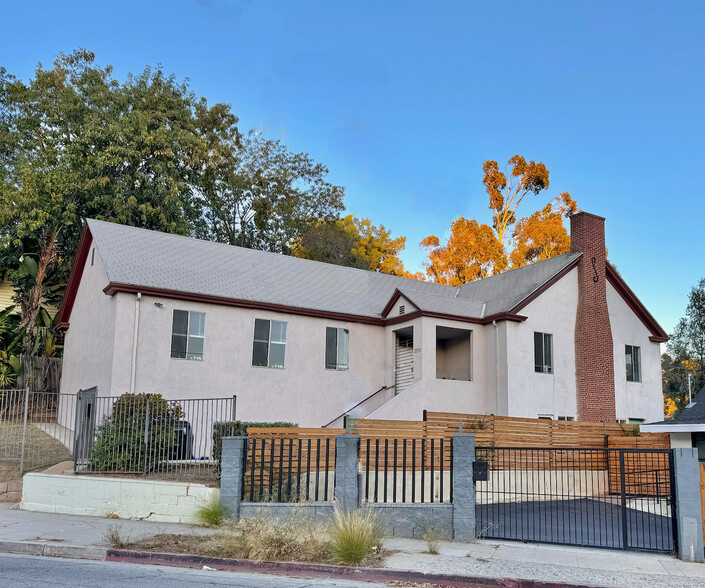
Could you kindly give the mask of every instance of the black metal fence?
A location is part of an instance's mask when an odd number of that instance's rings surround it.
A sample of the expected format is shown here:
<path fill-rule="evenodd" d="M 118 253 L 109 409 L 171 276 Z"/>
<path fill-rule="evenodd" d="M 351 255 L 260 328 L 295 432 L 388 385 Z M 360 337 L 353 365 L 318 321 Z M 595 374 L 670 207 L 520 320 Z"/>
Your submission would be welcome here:
<path fill-rule="evenodd" d="M 391 438 L 375 439 L 367 438 L 362 440 L 360 459 L 363 476 L 362 498 L 364 502 L 377 503 L 435 503 L 452 502 L 453 496 L 452 439 L 440 437 L 404 439 Z"/>
<path fill-rule="evenodd" d="M 672 455 L 671 450 L 621 449 L 489 448 L 477 447 L 476 460 L 487 465 L 475 469 L 483 472 L 476 481 L 476 514 L 478 534 L 482 537 L 597 547 L 668 552 L 675 551 L 675 508 Z"/>
<path fill-rule="evenodd" d="M 334 496 L 335 468 L 335 436 L 310 438 L 296 437 L 249 437 L 246 442 L 245 465 L 243 469 L 242 500 L 252 502 L 293 502 L 332 501 Z"/>
<path fill-rule="evenodd" d="M 158 395 L 141 394 L 116 397 L 98 397 L 96 389 L 80 391 L 74 400 L 73 410 L 69 410 L 72 428 L 75 420 L 74 466 L 75 473 L 128 473 L 197 481 L 219 478 L 219 441 L 216 437 L 221 429 L 216 425 L 233 419 L 233 398 L 188 399 L 168 400 Z"/>

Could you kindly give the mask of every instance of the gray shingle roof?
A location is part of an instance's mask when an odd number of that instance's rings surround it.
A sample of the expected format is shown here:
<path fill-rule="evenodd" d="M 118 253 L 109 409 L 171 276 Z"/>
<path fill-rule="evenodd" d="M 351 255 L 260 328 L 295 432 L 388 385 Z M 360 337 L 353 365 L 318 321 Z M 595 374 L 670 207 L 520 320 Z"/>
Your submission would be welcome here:
<path fill-rule="evenodd" d="M 692 399 L 691 404 L 680 412 L 675 418 L 649 424 L 658 425 L 677 425 L 700 424 L 705 424 L 705 386 Z"/>
<path fill-rule="evenodd" d="M 483 306 L 486 302 L 484 316 L 506 312 L 575 260 L 580 254 L 566 254 L 463 286 L 458 288 L 233 246 L 89 219 L 88 226 L 103 261 L 110 282 L 127 285 L 295 307 L 378 318 L 397 289 L 423 310 L 481 319 Z"/>

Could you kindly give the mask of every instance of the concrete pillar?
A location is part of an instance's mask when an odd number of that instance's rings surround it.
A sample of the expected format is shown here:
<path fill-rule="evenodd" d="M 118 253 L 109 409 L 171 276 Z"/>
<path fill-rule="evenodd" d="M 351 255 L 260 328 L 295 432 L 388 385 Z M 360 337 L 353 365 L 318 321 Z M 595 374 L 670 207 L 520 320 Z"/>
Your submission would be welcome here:
<path fill-rule="evenodd" d="M 475 539 L 476 535 L 475 502 L 475 489 L 473 479 L 473 464 L 475 460 L 475 434 L 453 434 L 453 515 L 454 537 L 456 541 L 471 541 Z"/>
<path fill-rule="evenodd" d="M 239 518 L 242 495 L 243 473 L 244 462 L 247 437 L 242 436 L 223 437 L 222 442 L 221 471 L 221 481 L 220 496 L 221 503 L 231 511 L 231 516 L 233 521 L 237 521 Z"/>
<path fill-rule="evenodd" d="M 703 562 L 705 558 L 703 548 L 703 514 L 701 510 L 701 499 L 699 482 L 700 478 L 700 470 L 697 449 L 693 448 L 683 448 L 679 449 L 673 449 L 676 505 L 678 555 L 681 560 Z"/>
<path fill-rule="evenodd" d="M 336 435 L 336 454 L 334 498 L 338 508 L 344 511 L 354 509 L 359 506 L 358 467 L 360 435 Z"/>

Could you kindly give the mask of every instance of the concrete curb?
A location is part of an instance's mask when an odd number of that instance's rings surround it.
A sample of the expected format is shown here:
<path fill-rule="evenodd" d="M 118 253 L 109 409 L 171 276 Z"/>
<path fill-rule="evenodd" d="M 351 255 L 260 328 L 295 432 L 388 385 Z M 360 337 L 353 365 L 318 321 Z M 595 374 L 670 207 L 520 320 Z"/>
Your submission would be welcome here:
<path fill-rule="evenodd" d="M 106 559 L 107 548 L 81 546 L 59 543 L 55 543 L 36 541 L 20 541 L 0 540 L 0 553 L 22 554 L 27 555 L 70 558 L 94 560 L 102 561 Z"/>
<path fill-rule="evenodd" d="M 353 567 L 323 564 L 288 562 L 261 562 L 178 554 L 159 553 L 129 550 L 107 549 L 106 561 L 194 568 L 201 569 L 205 566 L 218 570 L 293 576 L 344 579 L 372 582 L 406 581 L 410 583 L 429 584 L 451 588 L 495 587 L 508 588 L 593 588 L 586 585 L 546 582 L 531 580 L 480 577 L 446 574 L 431 574 L 420 572 L 382 568 Z"/>

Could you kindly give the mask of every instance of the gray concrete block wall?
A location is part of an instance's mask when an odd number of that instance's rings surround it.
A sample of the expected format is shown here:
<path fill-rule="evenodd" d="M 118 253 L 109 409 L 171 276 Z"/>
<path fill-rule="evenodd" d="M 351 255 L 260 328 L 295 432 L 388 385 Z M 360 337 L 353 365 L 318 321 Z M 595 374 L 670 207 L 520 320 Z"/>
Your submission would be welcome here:
<path fill-rule="evenodd" d="M 221 503 L 227 507 L 232 513 L 234 520 L 238 520 L 240 513 L 240 508 L 242 493 L 242 475 L 247 437 L 242 436 L 238 437 L 223 437 L 222 442 L 221 471 Z"/>
<path fill-rule="evenodd" d="M 458 541 L 473 541 L 476 537 L 475 494 L 475 488 L 473 480 L 473 464 L 475 460 L 475 434 L 461 434 L 453 434 L 453 517 L 454 539 Z"/>
<path fill-rule="evenodd" d="M 701 562 L 705 561 L 705 556 L 703 546 L 703 515 L 701 511 L 700 476 L 697 448 L 682 448 L 673 450 L 675 480 L 678 554 L 681 560 Z"/>
<path fill-rule="evenodd" d="M 336 438 L 336 463 L 334 497 L 334 502 L 270 503 L 253 503 L 241 500 L 242 486 L 242 474 L 246 437 L 227 437 L 223 439 L 223 447 L 221 481 L 221 500 L 233 513 L 235 520 L 244 517 L 268 516 L 281 520 L 296 516 L 318 523 L 326 523 L 334 514 L 335 508 L 345 511 L 360 508 L 359 456 L 360 436 L 339 434 Z M 361 508 L 368 508 L 377 514 L 388 535 L 421 539 L 428 530 L 435 530 L 440 539 L 449 540 L 455 538 L 462 541 L 472 540 L 475 536 L 474 486 L 472 480 L 472 463 L 474 459 L 474 434 L 460 434 L 454 441 L 454 491 L 456 503 L 367 503 Z"/>
<path fill-rule="evenodd" d="M 442 540 L 453 540 L 453 508 L 451 503 L 406 504 L 396 503 L 377 503 L 368 505 L 364 508 L 369 508 L 378 515 L 386 535 L 390 536 L 410 538 L 423 538 L 427 531 L 434 530 Z"/>
<path fill-rule="evenodd" d="M 336 462 L 335 477 L 334 498 L 338 508 L 344 511 L 356 509 L 359 505 L 359 485 L 358 468 L 360 441 L 360 435 L 336 435 Z"/>

